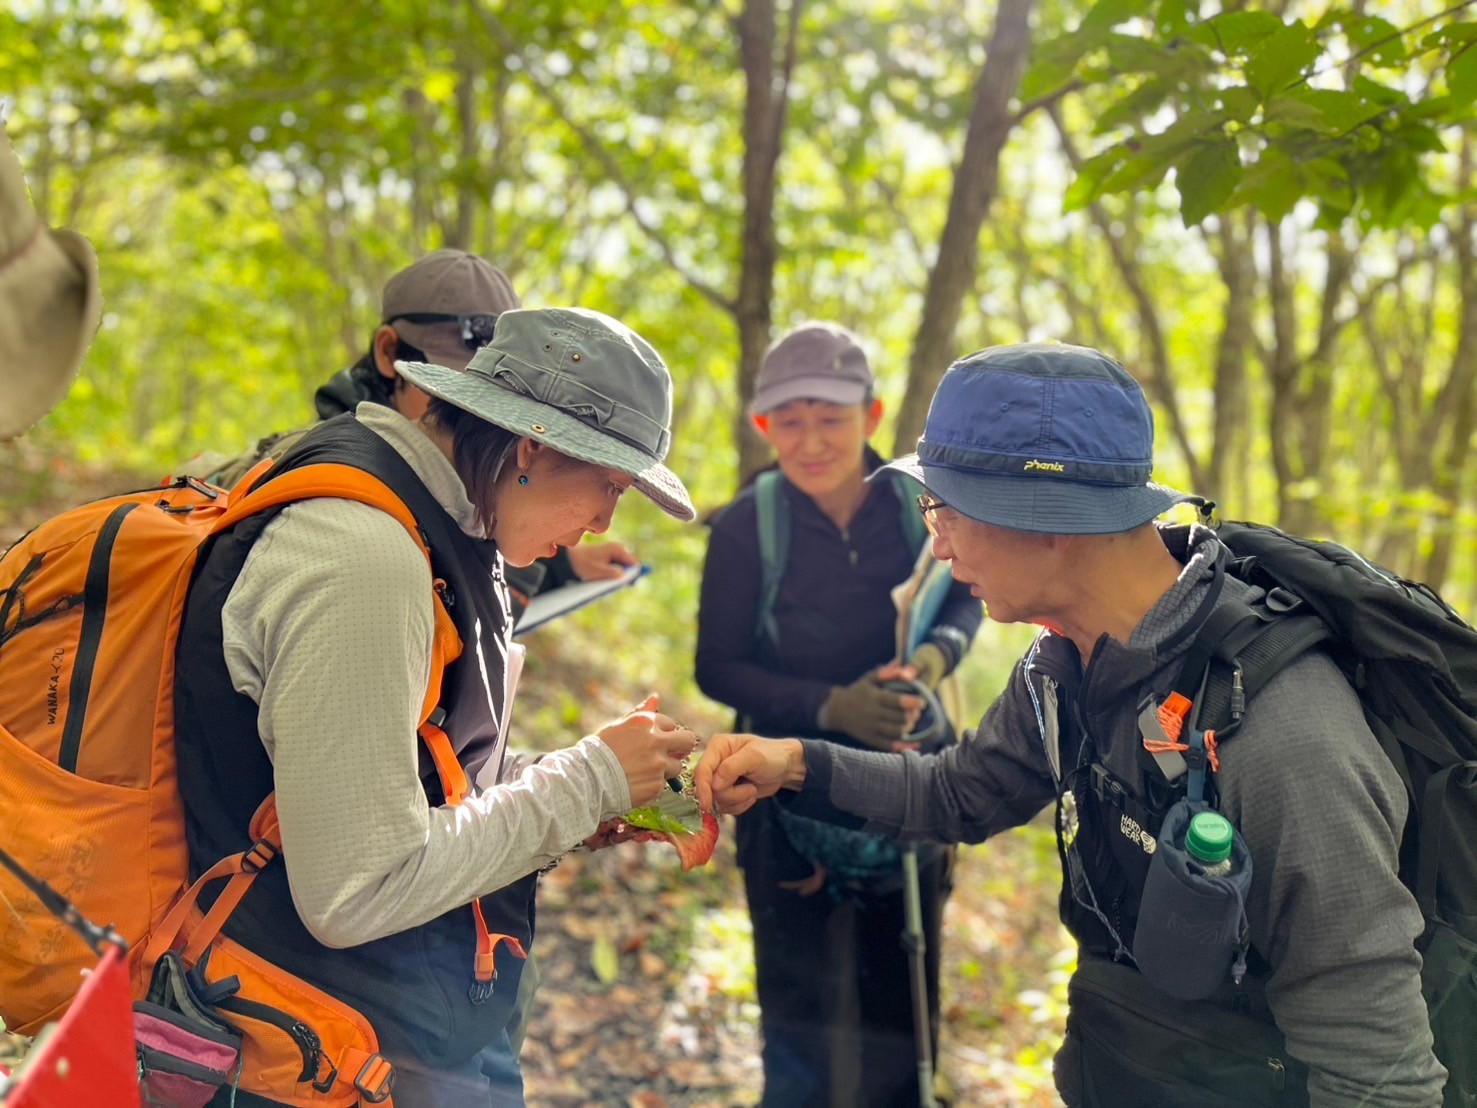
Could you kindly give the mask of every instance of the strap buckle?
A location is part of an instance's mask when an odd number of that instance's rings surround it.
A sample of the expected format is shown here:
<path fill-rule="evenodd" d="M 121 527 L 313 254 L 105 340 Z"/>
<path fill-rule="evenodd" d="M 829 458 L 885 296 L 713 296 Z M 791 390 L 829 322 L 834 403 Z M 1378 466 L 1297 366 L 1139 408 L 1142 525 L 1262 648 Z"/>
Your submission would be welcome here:
<path fill-rule="evenodd" d="M 273 861 L 277 855 L 277 848 L 266 839 L 259 839 L 242 855 L 241 868 L 242 872 L 258 873 Z"/>
<path fill-rule="evenodd" d="M 395 1071 L 392 1063 L 385 1059 L 382 1054 L 374 1053 L 365 1063 L 355 1078 L 354 1086 L 368 1103 L 379 1104 L 389 1099 L 395 1082 Z"/>
<path fill-rule="evenodd" d="M 1118 809 L 1123 809 L 1126 791 L 1122 784 L 1101 764 L 1093 763 L 1091 767 L 1091 786 L 1095 795 L 1100 802 L 1109 804 Z"/>

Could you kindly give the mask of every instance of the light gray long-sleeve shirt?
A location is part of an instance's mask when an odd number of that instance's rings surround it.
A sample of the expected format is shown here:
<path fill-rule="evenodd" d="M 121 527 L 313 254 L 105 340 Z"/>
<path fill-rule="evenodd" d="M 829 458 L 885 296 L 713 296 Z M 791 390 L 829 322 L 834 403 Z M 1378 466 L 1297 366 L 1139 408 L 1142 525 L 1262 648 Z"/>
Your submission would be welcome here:
<path fill-rule="evenodd" d="M 328 947 L 349 947 L 412 928 L 543 867 L 631 806 L 628 784 L 615 754 L 595 736 L 549 754 L 509 778 L 516 763 L 510 758 L 499 783 L 457 806 L 429 807 L 417 770 L 419 714 L 429 678 L 434 622 L 431 574 L 425 558 L 401 525 L 375 507 L 326 497 L 289 505 L 270 523 L 253 547 L 222 611 L 224 651 L 233 686 L 259 704 L 259 733 L 273 766 L 287 873 L 295 905 L 309 931 Z M 397 450 L 466 533 L 481 536 L 473 509 L 450 462 L 422 431 L 390 408 L 366 403 L 356 415 Z"/>
<path fill-rule="evenodd" d="M 1420 958 L 1413 944 L 1424 924 L 1415 900 L 1398 878 L 1398 851 L 1408 809 L 1401 782 L 1363 719 L 1357 697 L 1329 657 L 1317 652 L 1294 661 L 1255 696 L 1235 737 L 1221 748 L 1220 807 L 1238 827 L 1255 861 L 1247 906 L 1251 943 L 1271 966 L 1266 997 L 1291 1054 L 1310 1067 L 1309 1092 L 1313 1108 L 1352 1104 L 1409 1108 L 1439 1107 L 1445 1071 L 1432 1052 L 1427 1011 L 1420 989 Z M 1024 662 L 979 725 L 959 747 L 939 757 L 877 755 L 806 743 L 807 781 L 793 808 L 806 814 L 864 816 L 866 831 L 973 843 L 1026 821 L 1055 799 L 1060 787 L 1036 714 Z M 1098 647 L 1083 699 L 1083 718 L 1107 758 L 1130 756 L 1138 741 L 1137 707 L 1148 693 L 1166 694 L 1193 636 L 1183 633 L 1207 590 L 1217 542 L 1209 531 L 1196 530 L 1189 565 L 1124 644 L 1107 637 Z M 1245 586 L 1227 580 L 1227 596 L 1249 595 Z"/>

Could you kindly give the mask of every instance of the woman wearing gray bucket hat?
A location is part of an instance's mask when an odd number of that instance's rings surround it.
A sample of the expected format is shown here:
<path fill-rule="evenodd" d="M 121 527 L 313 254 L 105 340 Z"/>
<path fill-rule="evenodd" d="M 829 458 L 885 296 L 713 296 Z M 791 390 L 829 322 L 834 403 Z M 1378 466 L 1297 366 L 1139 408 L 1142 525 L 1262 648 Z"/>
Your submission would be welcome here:
<path fill-rule="evenodd" d="M 664 790 L 695 744 L 695 736 L 661 713 L 655 697 L 571 746 L 526 765 L 506 752 L 509 712 L 522 654 L 512 642 L 506 570 L 607 529 L 623 491 L 635 487 L 680 520 L 695 514 L 683 484 L 661 463 L 670 443 L 671 377 L 657 353 L 629 328 L 597 312 L 569 308 L 508 311 L 465 372 L 425 363 L 399 364 L 403 376 L 434 397 L 417 423 L 382 405 L 364 404 L 313 429 L 251 488 L 270 492 L 272 482 L 327 462 L 366 472 L 381 481 L 415 518 L 413 532 L 378 506 L 321 495 L 254 515 L 218 538 L 203 557 L 181 625 L 176 746 L 193 863 L 239 849 L 253 810 L 274 791 L 286 867 L 266 867 L 226 929 L 231 938 L 363 1014 L 394 1070 L 397 1105 L 521 1105 L 521 1078 L 507 1032 L 532 927 L 536 873 L 583 840 L 601 846 L 622 836 L 618 817 Z M 247 1083 L 236 1098 L 244 1106 L 282 1102 Z"/>

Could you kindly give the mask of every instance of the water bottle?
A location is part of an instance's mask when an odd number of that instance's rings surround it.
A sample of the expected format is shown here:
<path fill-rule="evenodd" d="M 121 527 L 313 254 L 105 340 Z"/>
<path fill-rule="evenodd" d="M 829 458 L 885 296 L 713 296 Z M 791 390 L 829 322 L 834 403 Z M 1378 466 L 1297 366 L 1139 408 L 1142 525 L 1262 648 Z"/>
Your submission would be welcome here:
<path fill-rule="evenodd" d="M 1234 865 L 1231 855 L 1234 838 L 1234 829 L 1230 822 L 1215 811 L 1203 811 L 1194 815 L 1190 822 L 1185 839 L 1185 850 L 1200 863 L 1204 874 L 1209 877 L 1222 877 L 1231 874 Z"/>
<path fill-rule="evenodd" d="M 1140 902 L 1131 955 L 1146 980 L 1169 995 L 1186 1001 L 1207 998 L 1229 980 L 1238 982 L 1243 974 L 1247 932 L 1245 906 L 1253 871 L 1251 853 L 1230 822 L 1200 801 L 1182 800 L 1165 812 Z"/>

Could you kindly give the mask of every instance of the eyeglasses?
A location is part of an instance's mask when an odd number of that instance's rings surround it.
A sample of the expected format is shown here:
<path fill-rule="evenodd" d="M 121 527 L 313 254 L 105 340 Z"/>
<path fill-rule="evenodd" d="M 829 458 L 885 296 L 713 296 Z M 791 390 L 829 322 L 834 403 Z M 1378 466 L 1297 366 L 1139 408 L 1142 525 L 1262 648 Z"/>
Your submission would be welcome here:
<path fill-rule="evenodd" d="M 945 502 L 931 493 L 925 492 L 916 496 L 916 504 L 930 534 L 937 539 L 939 535 L 939 522 L 936 514 L 938 509 L 948 507 Z"/>
<path fill-rule="evenodd" d="M 427 312 L 400 314 L 385 322 L 392 324 L 397 320 L 415 323 L 443 323 L 456 322 L 461 325 L 461 339 L 470 351 L 476 351 L 489 344 L 493 339 L 497 317 L 496 313 L 454 314 Z"/>

